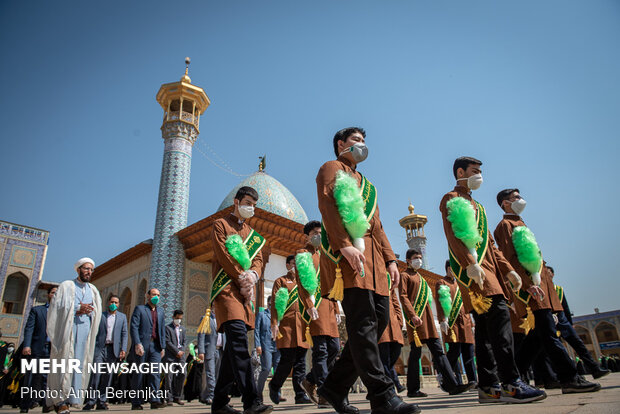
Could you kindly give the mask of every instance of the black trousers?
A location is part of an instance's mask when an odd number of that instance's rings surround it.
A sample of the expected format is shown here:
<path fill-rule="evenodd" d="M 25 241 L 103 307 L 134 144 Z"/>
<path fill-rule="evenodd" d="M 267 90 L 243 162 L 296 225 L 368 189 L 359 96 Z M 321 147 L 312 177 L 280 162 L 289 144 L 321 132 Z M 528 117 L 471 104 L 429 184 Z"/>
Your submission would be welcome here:
<path fill-rule="evenodd" d="M 371 406 L 381 406 L 395 395 L 393 383 L 384 371 L 379 352 L 378 339 L 387 326 L 389 319 L 389 298 L 377 294 L 373 291 L 357 288 L 346 288 L 344 292 L 344 297 L 341 303 L 346 317 L 346 327 L 348 338 L 340 357 L 335 363 L 333 368 L 329 373 L 322 387 L 340 398 L 345 398 L 359 375 L 368 392 L 367 398 L 371 401 Z"/>
<path fill-rule="evenodd" d="M 21 387 L 27 387 L 28 389 L 43 390 L 47 390 L 47 374 L 26 372 L 22 382 Z M 30 393 L 26 393 L 24 397 L 19 398 L 19 409 L 29 409 L 33 401 L 34 400 L 30 397 Z M 39 358 L 48 359 L 49 357 L 50 345 L 49 342 L 45 345 L 46 355 L 33 356 L 30 358 L 35 359 L 41 359 Z M 38 402 L 42 406 L 46 406 L 46 398 L 36 399 L 34 401 Z M 17 395 L 22 396 L 19 389 Z M 29 357 L 21 357 L 25 359 Z"/>
<path fill-rule="evenodd" d="M 476 369 L 474 359 L 474 348 L 473 344 L 463 343 L 449 343 L 449 347 L 447 353 L 447 358 L 454 373 L 458 384 L 462 383 L 460 372 L 458 368 L 458 360 L 461 355 L 466 374 L 469 382 L 477 382 Z"/>
<path fill-rule="evenodd" d="M 426 344 L 432 356 L 433 365 L 442 376 L 442 386 L 444 390 L 449 391 L 453 390 L 457 385 L 456 378 L 454 373 L 446 356 L 443 351 L 441 342 L 436 338 L 430 338 L 420 341 L 424 344 Z M 408 361 L 407 384 L 408 393 L 414 393 L 420 389 L 420 380 L 419 369 L 422 347 L 416 347 L 414 343 L 411 343 L 411 348 Z"/>
<path fill-rule="evenodd" d="M 533 362 L 532 367 L 535 383 L 536 384 L 548 384 L 555 381 L 559 381 L 555 373 L 552 368 L 550 359 L 546 352 L 542 351 L 539 354 Z"/>
<path fill-rule="evenodd" d="M 312 337 L 313 342 L 312 353 L 312 367 L 306 378 L 309 382 L 319 387 L 324 383 L 325 379 L 335 363 L 340 347 L 340 339 L 324 335 Z"/>
<path fill-rule="evenodd" d="M 390 378 L 397 389 L 401 386 L 398 376 L 394 368 L 395 363 L 397 362 L 401 352 L 402 345 L 397 342 L 385 342 L 379 344 L 379 349 L 382 362 L 386 373 Z"/>
<path fill-rule="evenodd" d="M 244 409 L 250 408 L 255 402 L 259 400 L 256 384 L 254 378 L 250 355 L 248 350 L 247 329 L 246 324 L 241 320 L 232 320 L 226 322 L 222 325 L 226 338 L 226 342 L 223 353 L 218 376 L 214 391 L 214 395 L 212 407 L 215 410 L 225 406 L 230 400 L 230 396 L 233 383 L 236 383 L 241 392 Z"/>
<path fill-rule="evenodd" d="M 280 354 L 280 360 L 270 383 L 270 387 L 279 391 L 283 385 L 292 369 L 292 378 L 293 388 L 295 392 L 296 398 L 302 398 L 306 395 L 305 392 L 301 386 L 301 382 L 306 375 L 305 368 L 305 361 L 307 350 L 307 348 L 295 347 L 293 348 L 279 348 Z"/>
<path fill-rule="evenodd" d="M 501 382 L 507 384 L 519 379 L 519 372 L 514 358 L 513 345 L 513 336 L 508 307 L 502 295 L 495 295 L 491 297 L 492 301 L 491 308 L 485 313 L 479 316 L 475 311 L 473 314 L 476 326 L 475 333 L 475 349 L 479 383 L 481 387 L 487 387 Z"/>
<path fill-rule="evenodd" d="M 535 359 L 544 348 L 551 361 L 553 369 L 556 373 L 561 383 L 570 382 L 576 377 L 577 373 L 576 367 L 574 363 L 570 358 L 565 348 L 556 335 L 555 323 L 550 309 L 539 310 L 533 311 L 535 319 L 535 329 L 531 330 L 525 338 L 518 353 L 516 355 L 517 364 L 521 373 L 526 373 Z"/>
<path fill-rule="evenodd" d="M 589 372 L 594 372 L 599 368 L 599 364 L 594 359 L 591 354 L 587 349 L 583 342 L 577 334 L 575 330 L 568 320 L 564 312 L 558 312 L 557 315 L 558 319 L 557 330 L 559 330 L 562 337 L 574 350 L 582 361 Z"/>

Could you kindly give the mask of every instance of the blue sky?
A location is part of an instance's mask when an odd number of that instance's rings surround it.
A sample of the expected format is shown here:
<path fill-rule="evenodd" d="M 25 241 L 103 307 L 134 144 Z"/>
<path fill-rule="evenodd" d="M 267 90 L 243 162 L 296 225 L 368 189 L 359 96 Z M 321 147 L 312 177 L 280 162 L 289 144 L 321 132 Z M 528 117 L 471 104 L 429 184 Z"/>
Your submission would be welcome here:
<path fill-rule="evenodd" d="M 200 150 L 209 153 L 209 147 L 241 175 L 255 172 L 259 155 L 268 154 L 267 172 L 290 189 L 312 219 L 318 217 L 314 180 L 320 164 L 333 157 L 330 141 L 335 131 L 350 124 L 365 127 L 371 156 L 359 168 L 377 185 L 382 221 L 395 252 L 406 252 L 405 231 L 397 224 L 411 199 L 418 213 L 428 215 L 427 233 L 429 264 L 439 272 L 448 253 L 437 204 L 454 183 L 450 167 L 457 156 L 470 155 L 483 160 L 484 185 L 474 196 L 486 206 L 491 229 L 502 217 L 494 197 L 501 188 L 518 187 L 529 204 L 523 215 L 556 273 L 576 314 L 617 309 L 620 284 L 616 269 L 619 218 L 616 163 L 620 152 L 620 2 L 594 1 L 450 2 L 375 1 L 255 2 L 74 2 L 0 2 L 0 120 L 2 124 L 0 161 L 1 219 L 51 231 L 51 238 L 43 279 L 59 281 L 73 276 L 72 263 L 81 256 L 92 256 L 99 264 L 142 240 L 152 238 L 163 148 L 160 129 L 162 112 L 154 97 L 161 84 L 176 81 L 183 74 L 185 55 L 193 58 L 189 73 L 194 83 L 204 88 L 213 102 L 201 119 Z M 189 224 L 213 213 L 239 178 L 221 171 L 195 149 L 192 164 Z"/>

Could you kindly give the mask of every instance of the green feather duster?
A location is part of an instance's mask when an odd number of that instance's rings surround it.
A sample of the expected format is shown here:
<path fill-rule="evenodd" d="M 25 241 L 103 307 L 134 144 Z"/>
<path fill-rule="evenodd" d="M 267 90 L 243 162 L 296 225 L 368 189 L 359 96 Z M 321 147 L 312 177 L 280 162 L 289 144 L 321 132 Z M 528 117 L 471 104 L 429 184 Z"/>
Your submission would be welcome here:
<path fill-rule="evenodd" d="M 225 244 L 226 248 L 229 253 L 239 264 L 244 270 L 248 270 L 251 266 L 251 262 L 248 251 L 241 237 L 237 234 L 232 234 L 226 239 Z"/>
<path fill-rule="evenodd" d="M 318 286 L 318 281 L 313 261 L 312 256 L 309 252 L 304 252 L 296 255 L 295 259 L 296 267 L 302 287 L 307 291 L 310 296 L 314 295 Z"/>
<path fill-rule="evenodd" d="M 475 249 L 476 245 L 483 240 L 477 229 L 477 223 L 475 215 L 475 210 L 469 201 L 462 197 L 455 197 L 447 202 L 448 220 L 452 224 L 452 228 L 455 236 L 464 243 L 465 246 L 469 249 Z"/>
<path fill-rule="evenodd" d="M 540 270 L 542 263 L 542 255 L 534 235 L 530 229 L 524 226 L 519 226 L 514 228 L 512 236 L 512 241 L 520 263 L 526 270 L 532 274 L 536 273 Z"/>
<path fill-rule="evenodd" d="M 349 174 L 341 170 L 336 173 L 336 179 L 334 189 L 334 196 L 338 210 L 345 228 L 350 236 L 354 239 L 363 238 L 370 226 L 367 218 L 364 212 L 364 202 L 360 193 L 360 188 L 356 180 Z"/>
<path fill-rule="evenodd" d="M 274 304 L 276 310 L 278 322 L 283 318 L 286 308 L 287 303 L 289 299 L 289 292 L 287 288 L 283 287 L 278 289 L 275 295 L 275 299 Z"/>
<path fill-rule="evenodd" d="M 452 303 L 452 300 L 450 296 L 450 290 L 449 286 L 445 285 L 440 285 L 438 289 L 438 299 L 446 317 L 450 315 Z"/>

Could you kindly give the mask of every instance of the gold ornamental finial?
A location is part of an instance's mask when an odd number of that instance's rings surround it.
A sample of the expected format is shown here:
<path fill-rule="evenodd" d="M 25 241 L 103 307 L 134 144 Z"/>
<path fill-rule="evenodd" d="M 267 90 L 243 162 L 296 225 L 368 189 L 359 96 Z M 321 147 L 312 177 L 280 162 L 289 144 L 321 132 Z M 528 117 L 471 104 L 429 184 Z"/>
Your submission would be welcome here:
<path fill-rule="evenodd" d="M 411 215 L 412 214 L 414 213 L 414 207 L 411 202 L 411 200 L 409 200 L 409 204 L 408 209 Z"/>
<path fill-rule="evenodd" d="M 259 163 L 259 172 L 263 172 L 266 166 L 266 155 L 261 156 L 263 157 L 259 157 L 260 162 Z"/>
<path fill-rule="evenodd" d="M 181 79 L 182 82 L 191 83 L 191 79 L 188 75 L 188 71 L 189 65 L 191 61 L 190 57 L 186 57 L 185 60 L 186 67 L 185 72 Z"/>

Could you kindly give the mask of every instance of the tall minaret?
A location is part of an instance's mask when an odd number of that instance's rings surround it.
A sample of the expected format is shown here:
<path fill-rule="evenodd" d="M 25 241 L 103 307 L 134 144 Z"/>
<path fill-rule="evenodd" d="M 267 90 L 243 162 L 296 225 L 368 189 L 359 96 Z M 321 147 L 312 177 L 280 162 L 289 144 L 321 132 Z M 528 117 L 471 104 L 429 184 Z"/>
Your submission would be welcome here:
<path fill-rule="evenodd" d="M 410 214 L 399 220 L 399 224 L 406 230 L 407 238 L 407 243 L 410 248 L 414 248 L 422 252 L 423 260 L 423 268 L 428 270 L 428 265 L 426 251 L 426 239 L 424 231 L 424 226 L 427 222 L 427 216 L 414 214 L 414 206 L 410 203 L 408 208 Z"/>
<path fill-rule="evenodd" d="M 171 318 L 171 310 L 182 308 L 183 294 L 184 263 L 185 257 L 184 250 L 176 235 L 177 232 L 187 226 L 188 203 L 192 148 L 199 134 L 199 118 L 210 104 L 210 100 L 202 88 L 192 85 L 188 72 L 190 58 L 185 59 L 186 66 L 185 73 L 178 82 L 163 84 L 157 94 L 156 99 L 164 110 L 163 123 L 161 129 L 164 142 L 164 151 L 150 269 L 150 287 L 158 288 L 162 295 L 162 302 L 167 319 Z"/>

